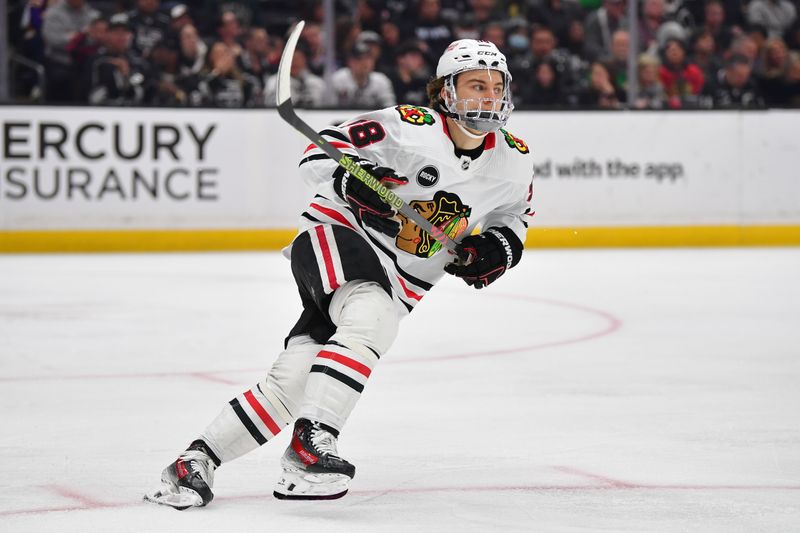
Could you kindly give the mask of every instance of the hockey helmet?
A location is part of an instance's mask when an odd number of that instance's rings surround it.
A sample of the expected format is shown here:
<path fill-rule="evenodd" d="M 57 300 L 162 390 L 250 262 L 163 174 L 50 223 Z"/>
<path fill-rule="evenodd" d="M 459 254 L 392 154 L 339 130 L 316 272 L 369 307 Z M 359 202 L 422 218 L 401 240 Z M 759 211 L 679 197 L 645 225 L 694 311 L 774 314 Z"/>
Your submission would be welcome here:
<path fill-rule="evenodd" d="M 492 42 L 470 39 L 461 39 L 450 44 L 439 60 L 436 72 L 437 78 L 444 78 L 444 86 L 446 97 L 443 104 L 447 115 L 474 130 L 485 132 L 495 131 L 505 126 L 514 107 L 510 91 L 510 84 L 512 77 L 508 69 L 506 58 Z M 459 98 L 455 88 L 455 79 L 458 74 L 473 70 L 493 70 L 499 72 L 503 77 L 504 84 L 503 95 L 501 99 L 485 98 Z M 488 102 L 492 105 L 488 109 L 484 108 Z"/>

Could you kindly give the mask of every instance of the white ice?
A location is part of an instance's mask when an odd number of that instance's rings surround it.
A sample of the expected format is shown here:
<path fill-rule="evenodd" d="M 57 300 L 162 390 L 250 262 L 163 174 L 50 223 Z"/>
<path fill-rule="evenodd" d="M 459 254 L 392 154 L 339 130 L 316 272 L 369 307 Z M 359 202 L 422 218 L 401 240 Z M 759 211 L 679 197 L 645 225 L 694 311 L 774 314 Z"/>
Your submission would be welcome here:
<path fill-rule="evenodd" d="M 521 265 L 488 289 L 476 292 L 451 277 L 435 288 L 403 323 L 397 345 L 382 359 L 340 439 L 340 452 L 358 467 L 350 494 L 333 502 L 284 502 L 271 497 L 287 432 L 262 448 L 217 470 L 214 502 L 207 508 L 182 512 L 141 502 L 141 494 L 158 486 L 159 474 L 229 400 L 261 379 L 300 310 L 287 262 L 276 253 L 0 256 L 0 531 L 5 532 L 433 532 L 800 532 L 800 248 L 528 251 Z"/>

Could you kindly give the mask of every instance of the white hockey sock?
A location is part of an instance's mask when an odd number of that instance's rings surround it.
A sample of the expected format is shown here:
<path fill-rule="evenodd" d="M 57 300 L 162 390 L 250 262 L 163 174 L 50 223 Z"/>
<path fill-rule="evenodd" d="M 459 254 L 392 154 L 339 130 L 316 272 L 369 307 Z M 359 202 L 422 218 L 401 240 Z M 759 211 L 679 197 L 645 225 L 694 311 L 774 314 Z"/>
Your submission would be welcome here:
<path fill-rule="evenodd" d="M 205 441 L 223 463 L 237 458 L 255 449 L 268 441 L 292 421 L 292 416 L 275 394 L 263 382 L 231 400 L 205 430 L 201 434 L 200 438 Z"/>
<path fill-rule="evenodd" d="M 336 342 L 334 337 L 317 355 L 312 365 L 307 379 L 303 404 L 301 405 L 298 416 L 327 424 L 338 430 L 342 428 L 359 398 L 370 375 L 378 359 L 378 355 L 368 348 L 361 346 L 356 346 L 352 349 Z"/>

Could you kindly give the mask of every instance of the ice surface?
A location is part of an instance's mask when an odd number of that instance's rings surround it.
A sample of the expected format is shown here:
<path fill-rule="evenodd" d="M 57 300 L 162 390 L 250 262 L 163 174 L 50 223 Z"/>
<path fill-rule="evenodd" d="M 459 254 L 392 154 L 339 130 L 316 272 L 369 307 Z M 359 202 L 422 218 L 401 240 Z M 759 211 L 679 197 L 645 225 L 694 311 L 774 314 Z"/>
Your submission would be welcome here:
<path fill-rule="evenodd" d="M 0 256 L 0 532 L 164 531 L 419 532 L 798 532 L 800 523 L 800 249 L 760 249 L 528 251 L 521 265 L 490 288 L 478 292 L 449 277 L 433 290 L 403 323 L 398 342 L 378 365 L 340 440 L 340 451 L 359 468 L 349 496 L 334 502 L 284 502 L 270 496 L 288 434 L 217 471 L 214 504 L 182 513 L 140 502 L 142 493 L 157 486 L 160 471 L 213 418 L 226 401 L 261 379 L 300 310 L 287 262 L 276 253 Z"/>

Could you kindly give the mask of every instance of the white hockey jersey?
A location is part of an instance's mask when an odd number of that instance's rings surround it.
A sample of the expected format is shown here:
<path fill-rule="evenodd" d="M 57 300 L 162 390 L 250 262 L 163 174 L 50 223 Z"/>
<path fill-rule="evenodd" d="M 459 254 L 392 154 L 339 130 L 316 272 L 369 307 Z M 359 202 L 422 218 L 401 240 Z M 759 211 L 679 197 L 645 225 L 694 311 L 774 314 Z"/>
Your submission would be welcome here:
<path fill-rule="evenodd" d="M 325 139 L 346 154 L 358 156 L 390 168 L 409 179 L 409 184 L 392 189 L 396 194 L 435 225 L 444 228 L 457 242 L 477 228 L 509 226 L 524 243 L 533 189 L 533 157 L 524 141 L 503 130 L 488 134 L 483 152 L 474 161 L 467 156 L 456 157 L 444 115 L 427 107 L 401 105 L 363 114 L 337 127 L 332 127 L 321 132 Z M 317 192 L 301 219 L 300 233 L 322 222 L 348 226 L 364 236 L 379 257 L 393 288 L 395 301 L 403 312 L 409 312 L 444 274 L 443 265 L 454 260 L 453 256 L 413 222 L 402 215 L 397 215 L 401 225 L 400 233 L 393 238 L 360 224 L 347 205 L 334 191 L 332 175 L 338 165 L 313 144 L 306 149 L 299 166 L 302 176 Z"/>

